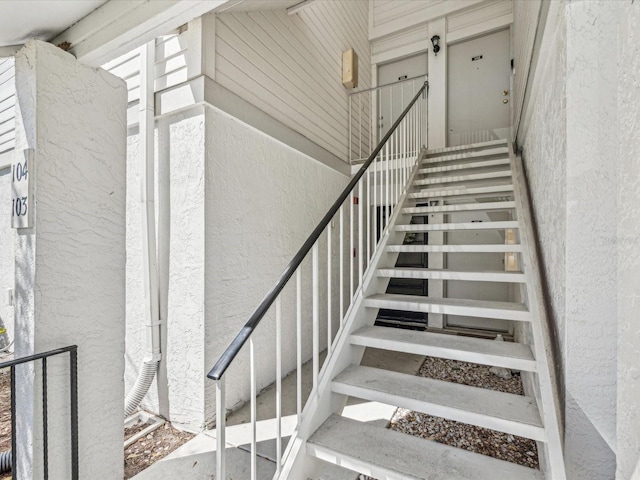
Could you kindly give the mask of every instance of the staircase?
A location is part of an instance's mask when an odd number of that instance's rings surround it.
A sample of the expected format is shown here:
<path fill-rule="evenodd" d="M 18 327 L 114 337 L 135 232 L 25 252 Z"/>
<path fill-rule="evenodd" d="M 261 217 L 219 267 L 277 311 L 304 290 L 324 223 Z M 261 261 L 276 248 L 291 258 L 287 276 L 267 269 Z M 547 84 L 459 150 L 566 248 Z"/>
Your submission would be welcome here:
<path fill-rule="evenodd" d="M 544 315 L 528 203 L 520 161 L 504 141 L 423 151 L 408 180 L 408 187 L 400 198 L 363 278 L 362 287 L 356 294 L 341 331 L 286 451 L 279 479 L 317 479 L 327 463 L 379 479 L 486 480 L 504 480 L 565 479 L 548 329 Z M 391 405 L 528 438 L 538 442 L 541 470 L 536 470 L 343 417 L 339 414 L 349 397 Z M 521 372 L 531 396 L 521 396 L 383 370 L 360 365 L 364 347 L 368 347 L 506 368 Z M 510 321 L 516 342 L 503 342 L 433 330 L 421 331 L 374 326 L 379 308 Z M 391 278 L 405 278 L 471 282 L 496 282 L 510 289 L 510 301 L 497 301 L 468 298 L 442 298 L 385 293 Z M 398 255 L 405 252 L 455 255 L 460 254 L 517 255 L 518 270 L 476 270 L 437 268 L 396 268 Z M 407 245 L 403 241 L 407 233 L 449 232 L 462 231 L 516 230 L 519 241 L 513 244 Z M 459 212 L 477 212 L 489 221 L 411 225 L 413 215 L 432 215 L 442 219 Z M 491 221 L 491 215 L 497 212 L 510 213 L 511 220 Z M 335 478 L 325 473 L 321 479 Z"/>

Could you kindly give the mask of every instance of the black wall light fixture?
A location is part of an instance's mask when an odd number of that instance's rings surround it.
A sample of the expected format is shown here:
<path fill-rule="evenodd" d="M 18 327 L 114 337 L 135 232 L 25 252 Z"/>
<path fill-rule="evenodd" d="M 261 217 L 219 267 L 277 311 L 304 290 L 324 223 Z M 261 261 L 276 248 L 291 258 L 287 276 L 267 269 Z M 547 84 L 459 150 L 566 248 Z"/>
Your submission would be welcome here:
<path fill-rule="evenodd" d="M 435 35 L 431 37 L 431 41 L 433 45 L 433 51 L 435 56 L 437 56 L 437 54 L 440 50 L 439 42 L 440 38 L 438 35 Z"/>

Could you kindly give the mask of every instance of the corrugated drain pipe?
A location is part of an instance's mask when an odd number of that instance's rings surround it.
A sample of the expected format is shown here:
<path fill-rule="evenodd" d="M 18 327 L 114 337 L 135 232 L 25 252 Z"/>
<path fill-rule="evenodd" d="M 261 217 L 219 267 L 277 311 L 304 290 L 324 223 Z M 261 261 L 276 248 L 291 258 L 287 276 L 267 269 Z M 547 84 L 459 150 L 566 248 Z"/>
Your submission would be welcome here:
<path fill-rule="evenodd" d="M 125 399 L 125 417 L 135 412 L 151 387 L 162 356 L 160 347 L 161 327 L 159 312 L 159 291 L 157 261 L 155 209 L 154 191 L 155 187 L 154 155 L 155 105 L 154 101 L 155 57 L 155 42 L 151 41 L 141 48 L 140 57 L 140 83 L 141 87 L 139 128 L 142 164 L 141 181 L 141 201 L 143 260 L 145 300 L 145 322 L 147 329 L 147 353 L 135 384 Z"/>

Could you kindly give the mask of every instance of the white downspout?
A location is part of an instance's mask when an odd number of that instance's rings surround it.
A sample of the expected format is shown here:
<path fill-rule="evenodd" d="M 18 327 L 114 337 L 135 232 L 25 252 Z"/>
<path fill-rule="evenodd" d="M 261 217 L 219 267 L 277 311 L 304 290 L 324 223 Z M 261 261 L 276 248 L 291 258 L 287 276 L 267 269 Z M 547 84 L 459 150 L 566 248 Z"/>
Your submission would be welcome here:
<path fill-rule="evenodd" d="M 154 136 L 155 124 L 154 82 L 155 78 L 155 41 L 151 41 L 140 49 L 140 83 L 139 126 L 141 153 L 143 164 L 141 175 L 141 197 L 142 234 L 145 306 L 145 324 L 147 332 L 147 353 L 135 384 L 125 399 L 125 417 L 134 413 L 147 393 L 152 383 L 162 357 L 160 344 L 161 336 L 161 324 L 159 314 L 159 291 L 157 261 L 155 208 L 154 190 L 155 186 Z"/>

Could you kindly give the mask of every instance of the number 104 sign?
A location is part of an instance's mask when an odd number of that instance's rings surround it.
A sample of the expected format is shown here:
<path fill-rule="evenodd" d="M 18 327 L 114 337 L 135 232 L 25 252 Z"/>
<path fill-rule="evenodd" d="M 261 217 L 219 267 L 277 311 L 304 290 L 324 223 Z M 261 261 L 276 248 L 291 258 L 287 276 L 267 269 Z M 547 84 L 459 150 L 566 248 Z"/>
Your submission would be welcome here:
<path fill-rule="evenodd" d="M 33 198 L 31 185 L 34 151 L 33 149 L 27 149 L 20 152 L 16 152 L 15 158 L 11 169 L 12 179 L 11 183 L 12 187 L 11 217 L 12 221 L 11 224 L 13 228 L 28 228 L 32 226 L 32 220 Z"/>

